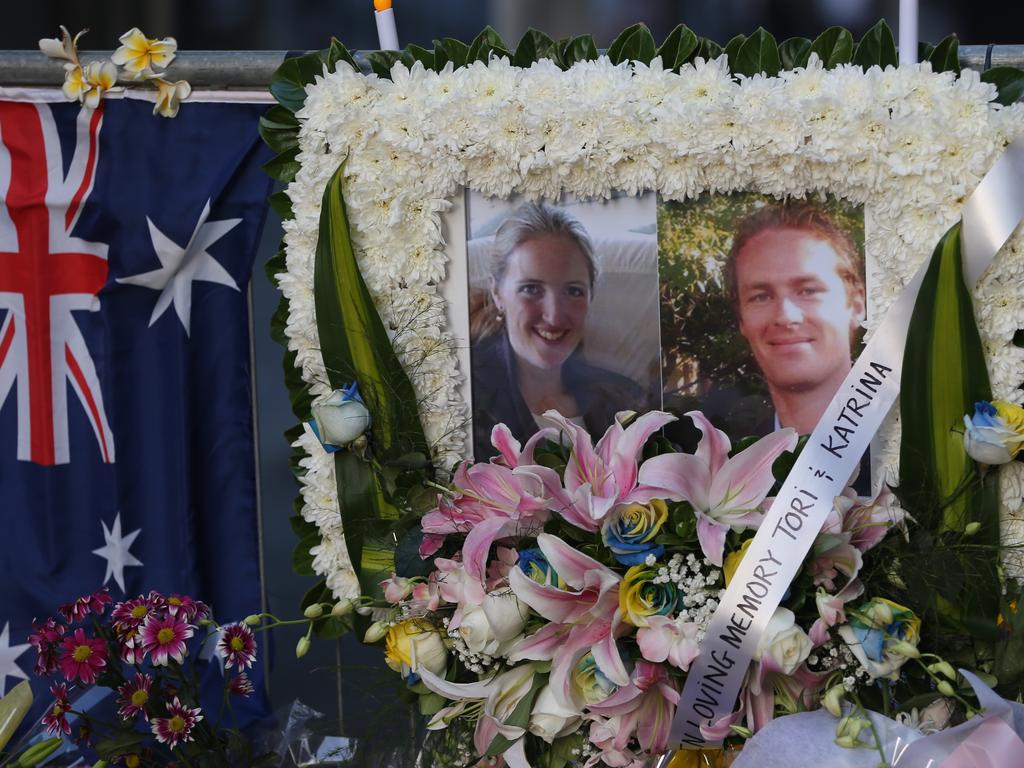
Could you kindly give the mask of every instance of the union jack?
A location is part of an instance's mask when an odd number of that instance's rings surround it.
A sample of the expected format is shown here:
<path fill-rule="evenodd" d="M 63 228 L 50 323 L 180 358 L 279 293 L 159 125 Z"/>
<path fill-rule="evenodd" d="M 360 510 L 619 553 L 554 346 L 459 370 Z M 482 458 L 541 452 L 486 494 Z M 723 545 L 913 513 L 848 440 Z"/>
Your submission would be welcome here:
<path fill-rule="evenodd" d="M 79 111 L 74 147 L 66 175 L 56 122 L 48 104 L 0 102 L 0 309 L 8 310 L 0 323 L 0 408 L 13 389 L 18 403 L 17 458 L 46 466 L 70 462 L 67 398 L 67 383 L 72 387 L 91 425 L 104 463 L 115 462 L 113 437 L 108 423 L 95 364 L 72 311 L 78 310 L 99 311 L 99 293 L 108 278 L 107 245 L 70 236 L 94 183 L 99 151 L 98 137 L 102 121 L 102 108 Z"/>

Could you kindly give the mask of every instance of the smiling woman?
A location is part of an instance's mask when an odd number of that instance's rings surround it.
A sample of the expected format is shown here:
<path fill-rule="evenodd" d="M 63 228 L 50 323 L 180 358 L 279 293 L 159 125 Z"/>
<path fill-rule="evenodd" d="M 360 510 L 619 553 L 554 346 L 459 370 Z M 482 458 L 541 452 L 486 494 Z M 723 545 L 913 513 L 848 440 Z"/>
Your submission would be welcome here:
<path fill-rule="evenodd" d="M 550 425 L 541 414 L 552 409 L 592 431 L 604 431 L 619 410 L 643 410 L 657 406 L 657 273 L 653 197 L 642 203 L 627 197 L 619 206 L 634 209 L 623 216 L 609 214 L 615 203 L 575 203 L 575 212 L 597 218 L 623 219 L 621 223 L 599 226 L 596 238 L 568 208 L 541 203 L 518 204 L 470 198 L 469 215 L 470 240 L 477 243 L 477 279 L 470 284 L 473 395 L 474 451 L 479 460 L 492 455 L 491 430 L 496 423 L 504 423 L 523 439 Z M 609 321 L 607 310 L 624 299 L 642 308 Z M 639 352 L 639 363 L 623 360 L 616 348 L 629 341 Z M 636 261 L 637 274 L 622 279 L 623 263 Z M 647 330 L 638 335 L 632 324 Z"/>

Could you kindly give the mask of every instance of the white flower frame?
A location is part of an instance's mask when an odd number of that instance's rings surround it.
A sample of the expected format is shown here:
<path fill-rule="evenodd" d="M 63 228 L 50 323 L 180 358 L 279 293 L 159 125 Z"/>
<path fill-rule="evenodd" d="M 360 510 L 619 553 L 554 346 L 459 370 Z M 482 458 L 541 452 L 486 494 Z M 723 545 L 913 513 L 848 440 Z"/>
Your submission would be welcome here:
<path fill-rule="evenodd" d="M 313 298 L 313 268 L 322 193 L 332 173 L 345 161 L 345 194 L 355 250 L 365 279 L 419 398 L 424 429 L 438 466 L 449 466 L 462 455 L 469 413 L 457 349 L 441 286 L 452 267 L 446 248 L 444 217 L 465 186 L 493 195 L 606 197 L 613 189 L 633 193 L 652 188 L 668 199 L 749 189 L 779 196 L 833 194 L 864 205 L 869 263 L 869 335 L 899 290 L 960 214 L 963 202 L 1007 143 L 1024 131 L 1024 105 L 998 106 L 994 86 L 982 82 L 976 72 L 932 74 L 929 64 L 867 70 L 848 65 L 825 71 L 814 56 L 806 68 L 734 80 L 723 58 L 684 66 L 678 74 L 661 69 L 660 61 L 614 65 L 607 59 L 577 63 L 565 72 L 546 59 L 522 70 L 502 59 L 438 73 L 396 64 L 390 80 L 359 74 L 344 63 L 309 86 L 300 118 L 300 171 L 287 190 L 296 216 L 284 224 L 287 272 L 278 277 L 290 309 L 285 332 L 314 396 L 330 392 L 318 341 Z M 1019 229 L 974 290 L 975 307 L 996 398 L 1024 401 L 1024 351 L 1011 342 L 1024 321 L 1024 236 Z M 298 442 L 306 451 L 302 517 L 318 526 L 324 541 L 313 549 L 313 567 L 338 598 L 359 593 L 345 547 L 331 460 L 309 433 Z M 1024 468 L 1016 461 L 1004 470 L 1004 537 L 1021 542 Z M 893 414 L 876 438 L 873 465 L 891 479 L 897 476 L 899 425 Z"/>

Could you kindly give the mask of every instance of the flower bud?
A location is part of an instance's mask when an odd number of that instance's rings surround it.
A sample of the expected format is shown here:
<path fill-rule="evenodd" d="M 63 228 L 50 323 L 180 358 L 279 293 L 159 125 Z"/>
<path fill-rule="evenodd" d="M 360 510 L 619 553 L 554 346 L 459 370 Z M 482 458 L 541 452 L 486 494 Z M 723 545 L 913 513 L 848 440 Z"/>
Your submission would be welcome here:
<path fill-rule="evenodd" d="M 849 749 L 855 749 L 861 746 L 857 739 L 851 736 L 847 736 L 843 735 L 835 739 L 835 744 L 838 746 Z"/>
<path fill-rule="evenodd" d="M 979 531 L 981 527 L 981 523 L 977 521 L 973 521 L 965 526 L 964 533 L 967 536 L 974 536 Z"/>
<path fill-rule="evenodd" d="M 318 603 L 315 603 L 308 606 L 303 613 L 306 619 L 315 619 L 319 618 L 323 615 L 324 611 L 322 604 Z"/>
<path fill-rule="evenodd" d="M 842 702 L 844 697 L 845 689 L 842 684 L 833 686 L 827 690 L 822 700 L 822 706 L 835 717 L 842 717 Z"/>
<path fill-rule="evenodd" d="M 295 650 L 296 658 L 301 658 L 307 654 L 311 646 L 311 640 L 306 636 L 304 636 L 299 639 Z"/>
<path fill-rule="evenodd" d="M 380 621 L 376 621 L 369 627 L 364 635 L 363 642 L 369 644 L 376 643 L 385 637 L 388 633 L 390 627 L 387 622 Z"/>
<path fill-rule="evenodd" d="M 903 640 L 894 640 L 888 644 L 888 651 L 893 654 L 907 658 L 920 658 L 920 652 L 916 646 Z"/>
<path fill-rule="evenodd" d="M 261 622 L 261 616 L 258 614 L 251 614 L 244 618 L 243 623 L 249 626 L 258 626 Z"/>
<path fill-rule="evenodd" d="M 354 607 L 353 601 L 349 599 L 345 599 L 336 603 L 331 610 L 331 616 L 338 618 L 344 617 L 353 611 Z"/>
<path fill-rule="evenodd" d="M 927 667 L 928 671 L 934 674 L 940 674 L 952 681 L 956 681 L 957 674 L 954 668 L 948 662 L 940 661 L 932 664 Z"/>
<path fill-rule="evenodd" d="M 950 683 L 945 680 L 941 680 L 937 685 L 937 690 L 943 695 L 949 697 L 953 697 L 956 695 L 954 689 Z"/>

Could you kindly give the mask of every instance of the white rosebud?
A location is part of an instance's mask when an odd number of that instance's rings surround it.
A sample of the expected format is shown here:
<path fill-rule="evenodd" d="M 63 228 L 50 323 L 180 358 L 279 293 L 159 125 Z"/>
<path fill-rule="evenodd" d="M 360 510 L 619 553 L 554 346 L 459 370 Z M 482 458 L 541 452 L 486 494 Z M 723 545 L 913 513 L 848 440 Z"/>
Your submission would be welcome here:
<path fill-rule="evenodd" d="M 575 731 L 582 720 L 581 713 L 565 707 L 559 702 L 550 685 L 546 685 L 539 693 L 534 703 L 528 726 L 528 731 L 549 743 L 566 734 Z"/>
<path fill-rule="evenodd" d="M 335 390 L 328 396 L 312 406 L 312 414 L 318 437 L 323 444 L 341 448 L 347 446 L 361 436 L 369 428 L 371 421 L 369 412 L 359 395 L 355 384 L 348 388 Z"/>
<path fill-rule="evenodd" d="M 528 614 L 528 608 L 512 593 L 506 590 L 492 592 L 486 595 L 481 605 L 464 605 L 462 618 L 457 631 L 469 650 L 474 653 L 492 656 L 504 655 L 500 652 L 522 633 Z"/>
<path fill-rule="evenodd" d="M 807 658 L 813 648 L 813 643 L 801 627 L 796 625 L 794 612 L 784 608 L 777 608 L 761 637 L 755 658 L 760 660 L 766 652 L 784 675 L 791 675 Z"/>

